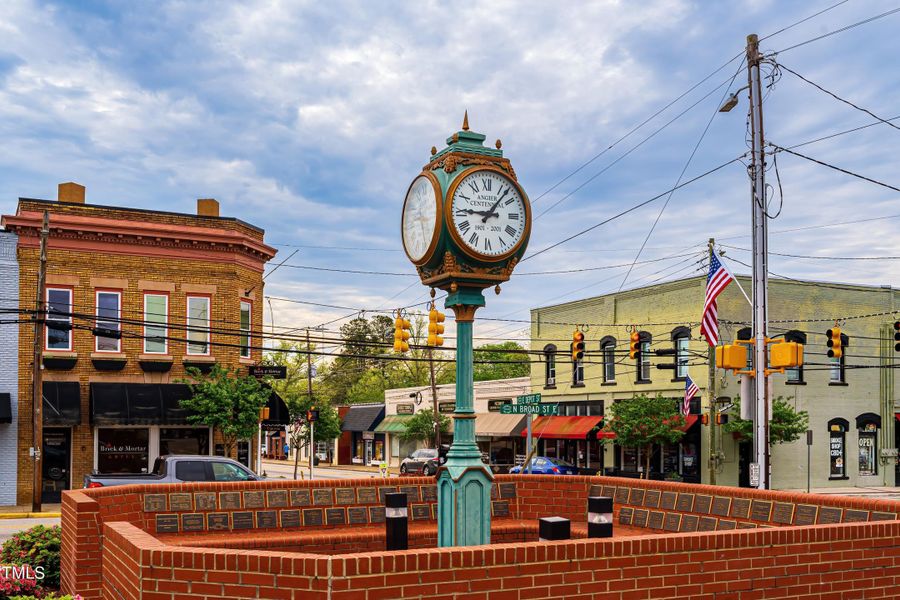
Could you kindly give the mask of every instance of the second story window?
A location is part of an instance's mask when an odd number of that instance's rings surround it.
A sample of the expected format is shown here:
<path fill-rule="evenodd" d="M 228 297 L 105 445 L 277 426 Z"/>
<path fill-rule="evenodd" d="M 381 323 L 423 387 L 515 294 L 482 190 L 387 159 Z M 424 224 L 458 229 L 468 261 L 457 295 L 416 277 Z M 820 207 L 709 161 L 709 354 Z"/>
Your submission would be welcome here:
<path fill-rule="evenodd" d="M 545 371 L 545 386 L 548 387 L 555 386 L 556 382 L 556 346 L 551 344 L 544 347 Z"/>
<path fill-rule="evenodd" d="M 251 354 L 250 344 L 251 320 L 251 312 L 252 306 L 250 302 L 242 300 L 240 304 L 240 356 L 243 358 L 250 358 Z"/>
<path fill-rule="evenodd" d="M 675 379 L 679 379 L 683 380 L 687 378 L 688 374 L 689 355 L 690 329 L 681 325 L 672 331 L 672 339 L 675 352 Z"/>
<path fill-rule="evenodd" d="M 121 332 L 121 291 L 96 291 L 96 325 L 98 329 L 117 332 Z M 95 339 L 95 351 L 100 352 L 121 352 L 121 341 L 120 336 L 104 336 L 98 335 Z"/>
<path fill-rule="evenodd" d="M 148 293 L 144 295 L 144 353 L 153 354 L 167 354 L 167 348 L 168 295 Z"/>
<path fill-rule="evenodd" d="M 650 372 L 651 346 L 652 336 L 647 332 L 639 332 L 640 346 L 640 352 L 636 364 L 637 381 L 643 383 L 651 381 Z"/>
<path fill-rule="evenodd" d="M 846 334 L 841 334 L 841 342 L 842 350 L 840 358 L 829 358 L 830 367 L 829 372 L 829 385 L 846 385 L 846 356 L 849 343 L 849 338 Z"/>
<path fill-rule="evenodd" d="M 584 367 L 583 360 L 578 360 L 573 362 L 573 380 L 572 382 L 574 386 L 584 386 Z"/>
<path fill-rule="evenodd" d="M 48 288 L 46 292 L 47 313 L 46 344 L 46 350 L 55 350 L 72 351 L 72 341 L 72 290 L 63 288 Z"/>
<path fill-rule="evenodd" d="M 205 296 L 187 296 L 187 337 L 188 341 L 187 348 L 187 354 L 192 355 L 209 355 L 209 338 L 210 298 Z"/>
<path fill-rule="evenodd" d="M 615 359 L 616 339 L 610 336 L 601 339 L 600 346 L 603 368 L 603 383 L 615 383 Z"/>

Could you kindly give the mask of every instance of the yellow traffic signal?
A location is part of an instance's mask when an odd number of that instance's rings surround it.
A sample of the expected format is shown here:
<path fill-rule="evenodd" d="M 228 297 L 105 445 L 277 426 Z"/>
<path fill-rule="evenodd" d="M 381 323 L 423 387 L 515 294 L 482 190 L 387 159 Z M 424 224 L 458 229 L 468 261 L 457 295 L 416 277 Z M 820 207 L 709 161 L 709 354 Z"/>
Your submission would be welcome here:
<path fill-rule="evenodd" d="M 894 331 L 895 329 L 894 337 L 895 343 L 896 341 L 895 347 L 895 351 L 900 352 L 900 320 L 894 322 Z"/>
<path fill-rule="evenodd" d="M 841 358 L 842 354 L 842 350 L 841 331 L 839 327 L 833 327 L 826 332 L 828 350 L 826 355 L 830 358 Z"/>
<path fill-rule="evenodd" d="M 795 342 L 781 342 L 773 344 L 769 349 L 771 369 L 791 368 L 795 368 L 803 365 L 803 344 Z"/>
<path fill-rule="evenodd" d="M 445 315 L 433 307 L 429 312 L 429 325 L 428 346 L 442 346 L 445 340 L 441 336 L 444 332 L 446 328 L 442 324 L 445 320 Z"/>
<path fill-rule="evenodd" d="M 736 345 L 726 344 L 715 348 L 716 367 L 719 368 L 733 370 L 744 370 L 747 366 L 747 348 L 742 345 Z"/>
<path fill-rule="evenodd" d="M 577 330 L 573 332 L 572 353 L 572 357 L 573 363 L 583 359 L 585 350 L 584 333 Z"/>
<path fill-rule="evenodd" d="M 409 330 L 411 326 L 410 322 L 405 318 L 398 316 L 395 320 L 394 349 L 395 352 L 402 353 L 409 351 L 409 346 L 408 341 L 410 337 L 410 333 Z"/>
<path fill-rule="evenodd" d="M 630 335 L 630 342 L 629 357 L 632 359 L 637 359 L 640 354 L 640 337 L 637 331 L 633 331 Z"/>

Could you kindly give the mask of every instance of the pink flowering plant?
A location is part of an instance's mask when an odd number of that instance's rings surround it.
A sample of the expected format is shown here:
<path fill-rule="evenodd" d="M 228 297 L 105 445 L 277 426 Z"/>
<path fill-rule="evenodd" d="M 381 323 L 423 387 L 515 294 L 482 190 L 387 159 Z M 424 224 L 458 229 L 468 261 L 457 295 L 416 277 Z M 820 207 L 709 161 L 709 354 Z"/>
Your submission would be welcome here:
<path fill-rule="evenodd" d="M 16 534 L 4 543 L 0 552 L 0 564 L 21 567 L 17 569 L 0 569 L 0 581 L 10 582 L 10 586 L 18 585 L 11 581 L 30 579 L 22 576 L 22 566 L 29 567 L 29 574 L 34 582 L 33 588 L 10 589 L 0 588 L 8 597 L 13 592 L 26 592 L 59 589 L 61 526 L 49 527 L 38 525 Z M 32 585 L 26 581 L 21 585 Z"/>

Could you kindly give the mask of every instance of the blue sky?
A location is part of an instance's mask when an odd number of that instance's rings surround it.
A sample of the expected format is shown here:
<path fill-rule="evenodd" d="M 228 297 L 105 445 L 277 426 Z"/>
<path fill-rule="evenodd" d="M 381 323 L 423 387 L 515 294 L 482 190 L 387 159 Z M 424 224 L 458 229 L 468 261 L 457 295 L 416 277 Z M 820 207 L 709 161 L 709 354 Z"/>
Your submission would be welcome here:
<path fill-rule="evenodd" d="M 390 308 L 426 299 L 400 246 L 399 215 L 406 188 L 437 145 L 458 128 L 467 108 L 472 128 L 502 142 L 538 214 L 563 200 L 533 223 L 532 252 L 672 187 L 711 118 L 709 129 L 684 175 L 687 180 L 745 152 L 746 95 L 732 113 L 713 115 L 734 74 L 733 91 L 747 82 L 739 57 L 655 119 L 552 190 L 545 192 L 680 94 L 743 51 L 747 33 L 766 36 L 837 2 L 647 0 L 643 2 L 88 2 L 54 3 L 8 0 L 0 8 L 0 212 L 12 213 L 18 197 L 55 198 L 57 183 L 71 180 L 87 185 L 88 202 L 192 212 L 198 197 L 217 197 L 224 213 L 264 227 L 281 260 L 300 247 L 288 264 L 403 273 L 408 276 L 351 275 L 282 267 L 266 280 L 267 295 L 349 307 Z M 794 45 L 896 7 L 891 2 L 848 0 L 819 16 L 764 40 L 761 47 L 790 69 L 884 118 L 900 116 L 896 58 L 900 53 L 900 13 L 794 49 Z M 782 153 L 778 162 L 784 200 L 782 213 L 770 223 L 770 250 L 802 255 L 871 256 L 899 254 L 896 219 L 789 232 L 785 230 L 900 214 L 897 193 Z M 738 247 L 749 248 L 749 184 L 743 165 L 735 163 L 674 193 L 640 259 L 660 261 L 636 266 L 624 287 L 692 274 L 709 236 Z M 784 71 L 765 99 L 766 135 L 783 147 L 875 121 Z M 663 199 L 520 265 L 519 272 L 630 264 L 662 207 Z M 478 316 L 527 319 L 531 307 L 616 291 L 622 284 L 626 268 L 568 275 L 515 276 Z M 797 150 L 896 186 L 900 131 L 882 124 Z M 793 277 L 900 286 L 895 261 L 840 262 L 775 257 L 772 271 Z M 306 326 L 333 319 L 347 311 L 273 301 L 277 326 Z M 484 335 L 516 336 L 525 325 L 482 327 Z M 696 106 L 645 142 L 646 138 L 696 102 Z M 749 263 L 748 253 L 729 249 L 728 254 Z"/>

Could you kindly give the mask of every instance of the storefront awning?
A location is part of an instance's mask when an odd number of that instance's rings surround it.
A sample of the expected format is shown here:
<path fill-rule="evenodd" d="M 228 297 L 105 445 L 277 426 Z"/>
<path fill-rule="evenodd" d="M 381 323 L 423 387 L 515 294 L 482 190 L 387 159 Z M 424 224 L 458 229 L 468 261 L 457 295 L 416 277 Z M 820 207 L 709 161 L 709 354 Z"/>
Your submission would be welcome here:
<path fill-rule="evenodd" d="M 48 425 L 73 426 L 80 424 L 81 420 L 81 407 L 80 386 L 79 382 L 66 382 L 44 381 L 42 385 L 43 409 L 43 424 Z"/>
<path fill-rule="evenodd" d="M 187 418 L 190 413 L 179 405 L 182 400 L 191 396 L 190 387 L 185 384 L 147 384 L 125 383 L 90 383 L 90 400 L 91 422 L 96 425 L 138 424 L 155 425 L 189 424 Z"/>
<path fill-rule="evenodd" d="M 900 413 L 895 413 L 895 417 L 899 422 L 900 420 Z"/>
<path fill-rule="evenodd" d="M 261 426 L 264 431 L 275 431 L 282 430 L 290 424 L 290 414 L 285 402 L 276 391 L 272 389 L 268 400 L 266 406 L 269 410 L 269 418 L 262 422 Z"/>
<path fill-rule="evenodd" d="M 364 405 L 362 406 L 351 406 L 344 418 L 342 425 L 342 431 L 361 432 L 370 431 L 374 431 L 375 427 L 384 419 L 385 405 Z"/>
<path fill-rule="evenodd" d="M 689 414 L 685 416 L 685 424 L 677 429 L 686 433 L 699 419 L 698 415 Z M 615 433 L 601 430 L 597 432 L 596 439 L 615 439 L 616 437 Z"/>
<path fill-rule="evenodd" d="M 540 417 L 532 423 L 532 437 L 537 437 L 545 439 L 566 439 L 585 440 L 588 435 L 603 419 L 603 415 L 593 416 L 558 416 Z M 527 436 L 527 429 L 522 431 L 522 436 Z"/>
<path fill-rule="evenodd" d="M 375 427 L 374 432 L 379 433 L 399 434 L 405 432 L 408 421 L 413 418 L 413 415 L 388 415 Z"/>
<path fill-rule="evenodd" d="M 526 426 L 526 415 L 519 415 L 495 413 L 489 413 L 487 414 L 478 414 L 476 418 L 476 436 L 485 437 L 502 437 L 517 436 L 521 435 L 523 430 Z"/>
<path fill-rule="evenodd" d="M 11 393 L 0 393 L 0 423 L 12 423 L 11 398 Z"/>

